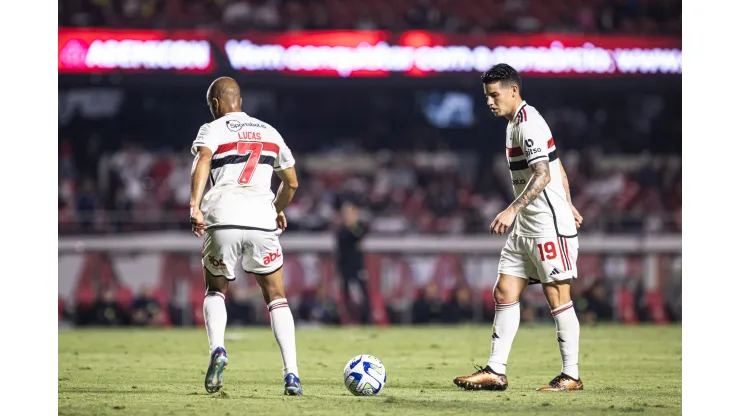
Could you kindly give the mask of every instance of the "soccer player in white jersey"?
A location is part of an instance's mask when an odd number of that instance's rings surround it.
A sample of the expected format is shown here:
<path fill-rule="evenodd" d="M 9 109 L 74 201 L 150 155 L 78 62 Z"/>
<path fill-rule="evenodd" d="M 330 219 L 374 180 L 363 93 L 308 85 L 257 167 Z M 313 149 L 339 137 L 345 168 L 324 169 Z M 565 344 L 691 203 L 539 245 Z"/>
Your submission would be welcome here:
<path fill-rule="evenodd" d="M 559 391 L 582 390 L 583 385 L 578 372 L 578 359 L 580 326 L 570 296 L 570 282 L 577 276 L 578 232 L 582 218 L 571 202 L 567 176 L 557 156 L 552 135 L 547 124 L 538 111 L 523 100 L 520 94 L 522 83 L 517 71 L 507 64 L 497 64 L 482 75 L 484 93 L 487 99 L 487 105 L 496 116 L 504 117 L 509 121 L 506 132 L 506 150 L 516 199 L 496 217 L 490 227 L 491 233 L 502 235 L 514 225 L 501 254 L 494 294 L 496 308 L 492 332 L 491 351 L 488 364 L 471 375 L 456 377 L 453 382 L 464 389 L 503 390 L 507 389 L 506 365 L 510 350 L 520 322 L 519 297 L 529 283 L 541 283 L 556 325 L 556 335 L 562 359 L 562 371 L 547 385 L 536 390 L 541 391 Z"/>
<path fill-rule="evenodd" d="M 272 329 L 283 358 L 284 395 L 303 395 L 297 367 L 294 320 L 284 292 L 282 271 L 283 255 L 278 238 L 288 224 L 283 212 L 294 196 L 298 183 L 294 167 L 295 162 L 290 150 L 277 130 L 268 124 L 241 111 L 242 101 L 239 86 L 232 78 L 223 77 L 215 80 L 208 89 L 207 101 L 215 121 L 201 126 L 191 150 L 195 157 L 191 180 L 190 220 L 194 234 L 198 237 L 205 236 L 202 253 L 206 290 L 203 309 L 210 350 L 210 360 L 205 379 L 205 388 L 210 393 L 216 393 L 222 387 L 222 373 L 228 361 L 224 340 L 227 317 L 225 299 L 229 282 L 235 279 L 234 271 L 240 258 L 243 271 L 255 275 L 270 314 Z M 276 197 L 270 189 L 273 170 L 282 181 Z M 211 189 L 203 196 L 206 181 L 210 181 Z"/>

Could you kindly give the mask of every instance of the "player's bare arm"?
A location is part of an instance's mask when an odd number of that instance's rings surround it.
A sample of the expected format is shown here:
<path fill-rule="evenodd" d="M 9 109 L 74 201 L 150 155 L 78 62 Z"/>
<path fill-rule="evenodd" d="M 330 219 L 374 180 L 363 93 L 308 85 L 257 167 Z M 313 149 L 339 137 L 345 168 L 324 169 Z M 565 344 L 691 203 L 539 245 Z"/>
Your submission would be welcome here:
<path fill-rule="evenodd" d="M 190 212 L 190 221 L 194 235 L 201 238 L 205 232 L 205 220 L 200 208 L 203 195 L 210 170 L 212 150 L 205 146 L 200 146 L 194 160 L 191 172 L 191 189 Z"/>
<path fill-rule="evenodd" d="M 574 216 L 577 228 L 580 228 L 583 218 L 576 208 L 574 206 L 572 202 L 570 193 L 569 184 L 565 170 L 561 160 L 558 160 L 559 164 L 560 164 L 562 181 L 565 191 L 568 203 L 570 204 L 572 212 Z"/>
<path fill-rule="evenodd" d="M 289 205 L 293 198 L 298 187 L 298 180 L 294 166 L 286 169 L 276 172 L 282 181 L 279 188 L 274 202 L 275 208 L 278 214 L 276 221 L 279 228 L 284 231 L 287 226 L 287 220 L 283 212 L 285 208 Z"/>
<path fill-rule="evenodd" d="M 516 216 L 520 210 L 530 204 L 546 187 L 550 181 L 549 160 L 543 160 L 530 166 L 533 172 L 533 176 L 526 185 L 525 188 L 512 204 L 499 214 L 497 216 L 491 224 L 490 229 L 490 233 L 503 235 L 513 223 Z"/>

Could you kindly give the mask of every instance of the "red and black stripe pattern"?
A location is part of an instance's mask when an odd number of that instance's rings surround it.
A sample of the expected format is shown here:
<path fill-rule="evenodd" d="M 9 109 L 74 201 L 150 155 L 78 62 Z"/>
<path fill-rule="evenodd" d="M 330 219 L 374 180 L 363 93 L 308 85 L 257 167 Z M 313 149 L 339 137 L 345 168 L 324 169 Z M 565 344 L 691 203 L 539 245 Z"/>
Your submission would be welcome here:
<path fill-rule="evenodd" d="M 268 306 L 268 311 L 271 312 L 278 309 L 285 308 L 289 308 L 289 305 L 286 299 L 280 299 L 270 303 Z"/>
<path fill-rule="evenodd" d="M 515 119 L 517 125 L 525 121 L 527 121 L 527 116 L 525 106 L 526 108 L 526 104 L 524 104 L 524 105 L 520 110 L 517 115 Z"/>
<path fill-rule="evenodd" d="M 211 170 L 217 169 L 229 164 L 237 164 L 246 163 L 250 156 L 250 154 L 240 155 L 236 152 L 238 142 L 230 142 L 218 146 L 212 157 L 211 166 Z M 258 163 L 273 166 L 276 157 L 279 153 L 279 147 L 277 144 L 270 142 L 261 142 L 262 146 L 262 154 L 260 155 Z M 275 156 L 263 153 L 270 152 L 275 154 Z M 233 154 L 224 155 L 227 153 L 231 153 Z"/>
<path fill-rule="evenodd" d="M 564 270 L 572 270 L 572 266 L 570 261 L 567 240 L 563 237 L 558 237 L 557 239 L 560 250 L 561 258 L 563 262 L 563 266 Z"/>
<path fill-rule="evenodd" d="M 524 156 L 523 150 L 519 147 L 507 148 L 507 155 L 509 159 L 509 166 L 511 171 L 515 171 L 527 169 L 529 167 L 529 163 L 538 159 L 547 157 L 550 162 L 556 161 L 558 159 L 555 147 L 554 139 L 550 138 L 547 143 L 547 147 L 549 152 L 547 156 L 543 155 L 529 161 L 525 158 L 514 161 L 511 159 Z"/>
<path fill-rule="evenodd" d="M 506 304 L 501 303 L 497 303 L 495 306 L 495 310 L 497 311 L 501 311 L 514 308 L 519 306 L 519 300 L 515 302 Z"/>
<path fill-rule="evenodd" d="M 551 311 L 552 316 L 555 317 L 559 315 L 568 310 L 573 308 L 573 302 L 571 301 L 566 304 L 556 309 Z"/>

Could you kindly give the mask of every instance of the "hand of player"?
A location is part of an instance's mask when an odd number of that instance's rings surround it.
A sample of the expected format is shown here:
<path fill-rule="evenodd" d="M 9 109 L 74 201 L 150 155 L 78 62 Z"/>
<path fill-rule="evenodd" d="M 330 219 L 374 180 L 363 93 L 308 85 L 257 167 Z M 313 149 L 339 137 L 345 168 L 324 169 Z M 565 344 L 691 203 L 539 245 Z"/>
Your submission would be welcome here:
<path fill-rule="evenodd" d="M 205 222 L 203 213 L 198 209 L 191 209 L 190 218 L 191 225 L 193 234 L 198 238 L 202 237 L 205 233 Z"/>
<path fill-rule="evenodd" d="M 496 234 L 503 235 L 513 223 L 517 214 L 512 208 L 508 207 L 505 210 L 498 214 L 490 226 L 490 230 L 491 234 Z"/>
<path fill-rule="evenodd" d="M 581 225 L 583 221 L 583 218 L 576 208 L 571 204 L 571 209 L 575 219 L 577 229 L 580 228 Z"/>
<path fill-rule="evenodd" d="M 287 219 L 284 213 L 283 212 L 279 212 L 276 219 L 277 225 L 279 229 L 284 230 L 286 229 L 287 225 Z"/>

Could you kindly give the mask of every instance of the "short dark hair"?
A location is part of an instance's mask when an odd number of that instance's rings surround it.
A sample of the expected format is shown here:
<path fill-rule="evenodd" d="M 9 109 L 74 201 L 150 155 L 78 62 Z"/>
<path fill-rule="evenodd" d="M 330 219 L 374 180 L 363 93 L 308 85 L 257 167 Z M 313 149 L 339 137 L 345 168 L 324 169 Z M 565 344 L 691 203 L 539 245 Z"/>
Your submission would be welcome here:
<path fill-rule="evenodd" d="M 492 84 L 501 81 L 502 85 L 509 86 L 515 83 L 521 91 L 522 82 L 521 78 L 516 70 L 508 64 L 500 63 L 493 66 L 481 75 L 481 79 L 484 84 Z"/>

